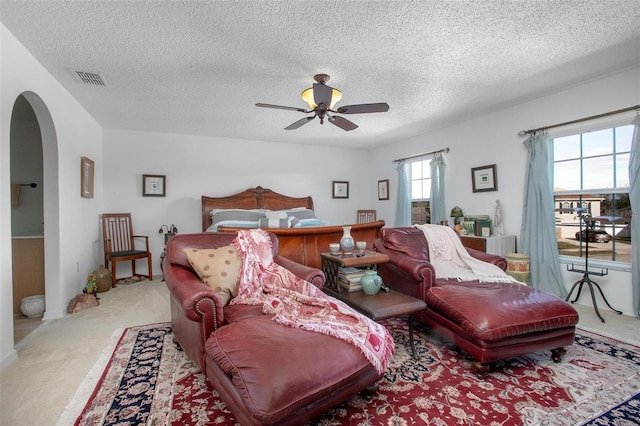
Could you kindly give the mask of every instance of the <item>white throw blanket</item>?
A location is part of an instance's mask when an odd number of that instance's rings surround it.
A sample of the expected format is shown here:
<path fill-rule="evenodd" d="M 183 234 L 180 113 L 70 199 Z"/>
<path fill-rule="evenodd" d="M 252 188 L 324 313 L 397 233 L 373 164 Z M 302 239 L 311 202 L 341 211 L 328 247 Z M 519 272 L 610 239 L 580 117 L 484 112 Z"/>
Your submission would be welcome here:
<path fill-rule="evenodd" d="M 455 279 L 459 281 L 477 280 L 481 282 L 520 282 L 507 274 L 500 268 L 493 264 L 476 259 L 469 254 L 454 231 L 447 226 L 439 225 L 423 224 L 413 226 L 422 230 L 428 243 L 429 249 L 430 262 L 434 267 L 436 274 L 436 278 Z"/>

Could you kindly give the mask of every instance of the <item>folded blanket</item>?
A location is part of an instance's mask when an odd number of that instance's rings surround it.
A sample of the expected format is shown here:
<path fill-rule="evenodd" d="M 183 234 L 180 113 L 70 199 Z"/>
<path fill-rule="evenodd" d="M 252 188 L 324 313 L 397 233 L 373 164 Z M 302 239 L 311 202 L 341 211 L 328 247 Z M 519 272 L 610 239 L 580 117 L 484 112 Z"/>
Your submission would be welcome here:
<path fill-rule="evenodd" d="M 243 259 L 238 294 L 230 303 L 235 304 L 261 305 L 264 313 L 274 315 L 274 320 L 281 324 L 321 333 L 335 337 L 356 346 L 380 374 L 387 370 L 388 362 L 394 351 L 394 342 L 386 328 L 357 312 L 344 303 L 327 295 L 314 285 L 298 277 L 287 269 L 273 261 L 271 240 L 266 232 L 260 229 L 240 231 L 233 243 Z"/>
<path fill-rule="evenodd" d="M 519 282 L 505 273 L 502 269 L 495 265 L 475 258 L 470 255 L 462 244 L 457 234 L 448 226 L 426 224 L 413 226 L 422 230 L 428 243 L 430 261 L 436 271 L 436 278 L 456 279 L 460 281 L 477 280 L 481 282 Z"/>

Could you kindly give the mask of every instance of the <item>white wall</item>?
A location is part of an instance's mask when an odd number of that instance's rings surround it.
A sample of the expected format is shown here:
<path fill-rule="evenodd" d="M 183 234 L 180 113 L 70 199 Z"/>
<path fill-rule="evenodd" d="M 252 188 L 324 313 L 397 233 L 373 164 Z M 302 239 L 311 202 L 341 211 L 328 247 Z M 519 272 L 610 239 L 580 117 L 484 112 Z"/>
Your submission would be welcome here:
<path fill-rule="evenodd" d="M 92 117 L 85 111 L 15 38 L 4 26 L 0 25 L 0 85 L 2 89 L 0 95 L 0 210 L 0 369 L 16 357 L 13 346 L 12 285 L 11 223 L 10 192 L 10 128 L 13 105 L 20 94 L 24 94 L 32 105 L 40 123 L 43 141 L 45 233 L 46 319 L 57 318 L 64 315 L 68 301 L 83 288 L 87 275 L 95 266 L 89 247 L 98 239 L 97 217 L 102 207 L 102 177 L 96 174 L 96 199 L 80 198 L 80 157 L 85 155 L 101 163 L 102 155 L 102 129 Z"/>
<path fill-rule="evenodd" d="M 390 178 L 390 192 L 392 202 L 374 200 L 371 205 L 392 225 L 395 219 L 395 205 L 393 201 L 397 199 L 397 173 L 391 159 L 409 156 L 448 147 L 452 150 L 445 155 L 446 169 L 446 212 L 456 205 L 460 206 L 465 214 L 494 214 L 495 200 L 500 199 L 504 209 L 504 227 L 507 234 L 519 235 L 522 219 L 522 209 L 527 157 L 527 153 L 522 143 L 527 138 L 516 135 L 520 131 L 573 120 L 640 104 L 640 68 L 635 68 L 551 94 L 543 94 L 536 99 L 496 111 L 488 111 L 485 115 L 446 128 L 438 129 L 412 139 L 380 147 L 371 153 L 371 180 Z M 612 271 L 611 276 L 593 279 L 603 283 L 603 289 L 613 307 L 622 310 L 628 315 L 633 315 L 631 285 L 631 274 L 627 272 Z M 472 193 L 470 168 L 496 164 L 498 187 L 496 192 Z M 581 277 L 575 273 L 564 273 L 567 289 Z M 632 112 L 625 115 L 611 116 L 608 120 L 615 123 L 626 118 L 630 122 L 636 113 Z M 579 302 L 591 305 L 591 300 L 584 293 Z"/>
<path fill-rule="evenodd" d="M 170 134 L 140 132 L 106 129 L 104 143 L 104 173 L 105 185 L 104 212 L 132 212 L 134 229 L 137 234 L 148 235 L 154 260 L 154 274 L 160 274 L 159 258 L 164 246 L 164 238 L 157 232 L 162 224 L 175 225 L 180 233 L 201 232 L 201 196 L 227 196 L 259 185 L 289 196 L 312 196 L 317 216 L 335 225 L 356 222 L 356 210 L 369 208 L 371 196 L 377 189 L 377 182 L 368 176 L 368 153 L 348 148 L 335 148 Z M 143 174 L 166 175 L 166 197 L 142 197 L 142 178 Z M 332 181 L 349 181 L 349 199 L 332 199 Z M 124 261 L 117 267 L 123 271 L 119 276 L 126 276 L 130 269 Z M 138 266 L 143 271 L 143 261 Z"/>

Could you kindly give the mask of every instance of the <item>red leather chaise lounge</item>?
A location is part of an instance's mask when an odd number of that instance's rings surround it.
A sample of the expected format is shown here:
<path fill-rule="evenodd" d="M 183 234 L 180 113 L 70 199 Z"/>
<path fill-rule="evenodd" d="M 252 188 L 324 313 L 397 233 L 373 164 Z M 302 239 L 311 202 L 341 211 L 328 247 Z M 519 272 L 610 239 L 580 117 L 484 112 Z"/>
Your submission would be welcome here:
<path fill-rule="evenodd" d="M 373 385 L 382 377 L 366 359 L 357 348 L 343 341 L 326 335 L 289 327 L 277 323 L 261 312 L 261 307 L 244 305 L 222 305 L 219 295 L 203 283 L 191 266 L 183 249 L 188 248 L 211 249 L 229 245 L 236 236 L 230 233 L 179 234 L 169 240 L 163 262 L 163 270 L 170 295 L 172 326 L 175 340 L 206 376 L 237 421 L 244 426 L 257 425 L 301 425 L 364 389 Z M 299 264 L 277 255 L 278 240 L 271 234 L 275 262 L 320 288 L 326 280 L 322 271 Z"/>
<path fill-rule="evenodd" d="M 572 306 L 558 297 L 519 283 L 499 283 L 471 281 L 464 282 L 436 279 L 436 273 L 429 259 L 429 246 L 422 230 L 411 227 L 383 228 L 378 239 L 374 241 L 375 250 L 389 255 L 390 262 L 379 266 L 379 272 L 386 286 L 426 301 L 427 309 L 416 315 L 420 320 L 434 331 L 467 353 L 474 361 L 474 367 L 479 377 L 485 376 L 489 371 L 490 362 L 545 350 L 551 350 L 553 360 L 558 363 L 565 352 L 563 348 L 573 343 L 578 314 Z M 505 270 L 507 265 L 504 258 L 467 248 L 470 255 L 480 260 L 494 264 Z"/>

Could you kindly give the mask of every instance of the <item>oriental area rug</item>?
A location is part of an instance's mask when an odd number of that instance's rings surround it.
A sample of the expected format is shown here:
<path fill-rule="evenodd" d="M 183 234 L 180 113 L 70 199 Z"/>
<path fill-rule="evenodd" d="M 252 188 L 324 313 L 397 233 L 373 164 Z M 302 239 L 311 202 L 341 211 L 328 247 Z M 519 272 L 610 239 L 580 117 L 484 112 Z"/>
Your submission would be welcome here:
<path fill-rule="evenodd" d="M 559 364 L 553 363 L 549 352 L 536 353 L 496 363 L 487 379 L 479 380 L 472 372 L 470 363 L 455 347 L 422 327 L 416 327 L 415 344 L 419 359 L 411 357 L 406 320 L 392 319 L 383 322 L 393 334 L 397 350 L 376 393 L 355 396 L 312 421 L 309 425 L 510 425 L 637 425 L 640 418 L 640 347 L 583 330 L 577 331 L 575 341 Z M 95 376 L 91 388 L 77 394 L 59 421 L 58 425 L 234 425 L 238 424 L 205 378 L 173 341 L 170 324 L 154 324 L 126 329 L 115 341 L 115 349 L 107 353 L 105 365 Z"/>

